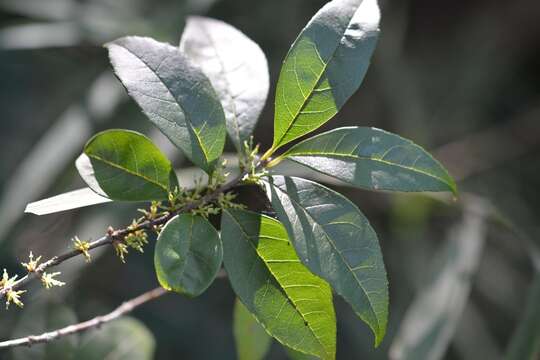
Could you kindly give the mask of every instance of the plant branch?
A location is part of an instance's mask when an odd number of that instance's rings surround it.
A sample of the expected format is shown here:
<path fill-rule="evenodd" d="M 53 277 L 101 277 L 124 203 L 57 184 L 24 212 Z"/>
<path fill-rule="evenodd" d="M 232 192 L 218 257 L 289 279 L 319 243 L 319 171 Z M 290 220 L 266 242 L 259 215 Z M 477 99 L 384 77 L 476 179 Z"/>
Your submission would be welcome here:
<path fill-rule="evenodd" d="M 98 328 L 102 325 L 117 319 L 122 316 L 132 311 L 138 307 L 146 303 L 161 297 L 169 292 L 160 286 L 124 303 L 108 314 L 96 317 L 87 321 L 72 325 L 67 326 L 63 328 L 37 335 L 33 335 L 21 338 L 0 342 L 0 349 L 10 348 L 24 346 L 31 346 L 35 344 L 47 343 L 72 334 L 83 332 L 91 329 Z"/>
<path fill-rule="evenodd" d="M 89 244 L 89 251 L 106 245 L 110 245 L 117 241 L 121 241 L 129 234 L 138 230 L 151 230 L 156 226 L 164 224 L 177 214 L 193 210 L 200 206 L 215 200 L 220 194 L 228 191 L 241 182 L 247 172 L 244 171 L 234 179 L 202 197 L 198 200 L 188 204 L 181 208 L 175 211 L 152 220 L 148 220 L 133 228 L 129 227 L 113 231 Z M 20 279 L 15 282 L 11 287 L 0 288 L 0 299 L 6 295 L 11 290 L 17 290 L 35 278 L 40 278 L 47 269 L 58 265 L 67 260 L 82 254 L 80 250 L 75 249 L 54 257 L 40 264 L 35 271 L 28 273 Z"/>

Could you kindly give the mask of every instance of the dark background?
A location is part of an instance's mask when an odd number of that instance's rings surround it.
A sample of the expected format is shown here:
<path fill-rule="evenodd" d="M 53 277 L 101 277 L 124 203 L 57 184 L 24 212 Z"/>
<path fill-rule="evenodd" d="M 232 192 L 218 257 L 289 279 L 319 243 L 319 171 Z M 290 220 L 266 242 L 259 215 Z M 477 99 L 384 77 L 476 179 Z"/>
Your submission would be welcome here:
<path fill-rule="evenodd" d="M 456 277 L 460 287 L 449 292 L 457 297 L 437 311 L 426 305 L 425 318 L 442 316 L 442 324 L 456 323 L 440 344 L 444 359 L 501 359 L 524 313 L 534 276 L 534 260 L 538 265 L 540 196 L 540 2 L 532 0 L 496 1 L 478 0 L 450 2 L 420 0 L 380 1 L 382 12 L 381 36 L 370 70 L 360 90 L 347 102 L 340 114 L 320 130 L 349 125 L 373 126 L 401 134 L 430 149 L 457 180 L 462 196 L 456 201 L 430 196 L 375 193 L 340 187 L 336 188 L 358 204 L 379 234 L 390 283 L 390 317 L 388 334 L 380 348 L 372 349 L 372 335 L 341 299 L 336 299 L 338 322 L 338 359 L 387 359 L 407 310 L 419 295 L 436 292 L 428 285 L 447 280 L 438 271 L 468 251 L 467 247 L 444 251 L 456 241 L 449 229 L 459 229 L 473 215 L 467 205 L 489 202 L 497 215 L 482 220 L 486 227 L 479 243 L 480 254 L 469 260 L 469 272 Z M 73 164 L 86 140 L 97 131 L 109 128 L 130 128 L 151 135 L 180 168 L 190 166 L 156 130 L 152 128 L 112 75 L 103 43 L 124 35 L 146 35 L 177 45 L 187 14 L 200 14 L 229 22 L 259 43 L 268 57 L 273 87 L 254 136 L 265 150 L 270 145 L 273 126 L 273 92 L 282 59 L 300 30 L 325 1 L 307 0 L 0 0 L 0 266 L 13 273 L 23 270 L 17 263 L 27 259 L 28 249 L 47 258 L 69 248 L 71 237 L 100 238 L 108 225 L 121 226 L 128 224 L 137 205 L 109 204 L 40 217 L 22 213 L 27 203 L 84 186 Z M 137 310 L 133 315 L 154 333 L 157 359 L 235 359 L 232 325 L 233 292 L 225 280 L 218 280 L 198 300 L 172 295 Z M 97 253 L 90 265 L 77 258 L 59 267 L 67 286 L 44 292 L 37 283 L 23 296 L 28 308 L 44 303 L 70 308 L 80 321 L 109 311 L 125 300 L 156 286 L 151 245 L 144 255 L 131 254 L 123 266 L 109 249 Z M 13 307 L 8 311 L 0 309 L 0 340 L 20 334 L 25 327 L 23 312 Z M 275 343 L 268 359 L 285 359 L 285 352 Z M 24 354 L 0 352 L 0 358 L 25 358 Z M 424 348 L 434 346 L 434 338 L 421 339 Z M 538 326 L 527 334 L 538 336 Z M 538 311 L 540 300 L 531 309 Z"/>

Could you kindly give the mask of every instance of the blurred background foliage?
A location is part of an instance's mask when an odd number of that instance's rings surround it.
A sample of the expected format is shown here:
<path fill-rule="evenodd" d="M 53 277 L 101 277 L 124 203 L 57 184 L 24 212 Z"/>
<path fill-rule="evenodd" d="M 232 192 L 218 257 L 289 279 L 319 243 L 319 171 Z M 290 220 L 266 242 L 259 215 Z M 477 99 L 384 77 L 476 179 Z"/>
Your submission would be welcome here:
<path fill-rule="evenodd" d="M 382 1 L 382 34 L 372 65 L 359 92 L 351 98 L 339 115 L 320 130 L 349 125 L 375 126 L 403 135 L 430 149 L 458 180 L 461 194 L 457 200 L 423 195 L 372 193 L 332 185 L 360 205 L 378 232 L 388 272 L 391 298 L 389 332 L 381 347 L 373 350 L 371 334 L 342 301 L 336 297 L 338 320 L 338 359 L 525 359 L 537 359 L 540 343 L 540 224 L 540 26 L 540 3 L 534 0 L 445 2 L 421 0 Z M 108 225 L 121 226 L 129 224 L 136 204 L 108 204 L 41 217 L 22 213 L 27 203 L 84 186 L 73 165 L 87 138 L 105 128 L 128 128 L 148 133 L 171 158 L 179 169 L 190 166 L 163 136 L 150 126 L 113 76 L 102 44 L 123 35 L 144 35 L 177 44 L 187 15 L 196 14 L 219 18 L 239 28 L 260 44 L 268 57 L 274 86 L 283 57 L 297 34 L 324 1 L 299 0 L 0 0 L 0 102 L 2 130 L 0 134 L 0 264 L 12 273 L 22 270 L 18 262 L 26 258 L 29 250 L 48 257 L 67 249 L 73 236 L 92 239 L 101 236 Z M 172 295 L 139 309 L 130 317 L 98 332 L 66 340 L 51 346 L 0 353 L 0 359 L 85 358 L 152 359 L 235 359 L 232 319 L 234 295 L 226 281 L 219 280 L 198 300 Z M 109 248 L 95 254 L 91 265 L 78 258 L 59 267 L 67 287 L 44 292 L 36 283 L 25 296 L 26 310 L 0 310 L 0 339 L 37 332 L 110 311 L 122 301 L 156 286 L 150 247 L 144 255 L 130 254 L 127 265 L 122 265 Z M 272 91 L 254 136 L 266 149 L 271 143 L 273 115 Z M 274 343 L 267 359 L 286 359 L 285 352 Z"/>

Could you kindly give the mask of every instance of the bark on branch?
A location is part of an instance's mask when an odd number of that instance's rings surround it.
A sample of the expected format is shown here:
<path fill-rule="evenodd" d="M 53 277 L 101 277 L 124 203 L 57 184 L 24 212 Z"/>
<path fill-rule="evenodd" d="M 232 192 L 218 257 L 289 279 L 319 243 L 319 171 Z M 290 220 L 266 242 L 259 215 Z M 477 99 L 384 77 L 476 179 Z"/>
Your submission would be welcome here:
<path fill-rule="evenodd" d="M 117 319 L 126 314 L 132 311 L 138 307 L 146 303 L 161 297 L 168 293 L 164 288 L 158 287 L 135 298 L 125 302 L 109 314 L 98 316 L 87 321 L 72 325 L 67 326 L 63 328 L 37 335 L 31 335 L 26 337 L 0 342 L 0 349 L 10 348 L 24 346 L 31 346 L 35 344 L 47 343 L 72 334 L 79 333 L 92 329 L 98 328 L 102 325 Z"/>

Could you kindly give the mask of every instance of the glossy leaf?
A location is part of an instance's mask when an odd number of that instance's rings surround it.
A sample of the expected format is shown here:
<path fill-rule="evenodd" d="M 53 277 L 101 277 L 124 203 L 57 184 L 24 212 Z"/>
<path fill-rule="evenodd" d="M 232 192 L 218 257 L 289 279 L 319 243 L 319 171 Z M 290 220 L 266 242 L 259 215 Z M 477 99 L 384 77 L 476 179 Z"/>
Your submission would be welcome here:
<path fill-rule="evenodd" d="M 157 277 L 162 287 L 191 296 L 198 296 L 208 288 L 215 278 L 221 265 L 223 254 L 222 247 L 218 232 L 214 228 L 206 219 L 200 216 L 188 214 L 182 214 L 176 216 L 168 222 L 159 234 L 155 250 L 154 260 Z"/>
<path fill-rule="evenodd" d="M 213 85 L 224 109 L 228 133 L 232 141 L 238 150 L 242 150 L 244 140 L 248 140 L 254 129 L 258 118 L 265 104 L 269 88 L 269 75 L 266 57 L 258 45 L 237 29 L 230 25 L 221 21 L 203 17 L 193 16 L 188 18 L 180 44 L 180 50 L 202 69 Z"/>
<path fill-rule="evenodd" d="M 388 314 L 388 291 L 386 274 L 377 236 L 368 221 L 356 206 L 343 196 L 319 184 L 299 178 L 278 176 L 272 176 L 266 185 L 268 195 L 279 219 L 283 222 L 299 257 L 310 270 L 324 279 L 351 305 L 360 318 L 370 326 L 375 335 L 375 346 L 380 343 L 385 334 Z"/>
<path fill-rule="evenodd" d="M 279 221 L 263 215 L 240 210 L 226 210 L 222 217 L 222 238 L 224 246 L 224 262 L 232 287 L 241 301 L 263 326 L 269 334 L 285 345 L 301 352 L 315 355 L 323 359 L 334 359 L 336 342 L 335 314 L 333 309 L 331 288 L 324 281 L 314 275 L 302 265 L 288 239 L 285 229 Z"/>
<path fill-rule="evenodd" d="M 191 64 L 187 57 L 181 54 L 177 48 L 148 38 L 138 37 L 125 37 L 105 45 L 109 51 L 109 55 L 116 74 L 127 89 L 129 94 L 138 104 L 150 120 L 197 165 L 209 172 L 223 151 L 226 133 L 224 113 L 218 98 L 209 81 L 199 68 Z"/>
<path fill-rule="evenodd" d="M 287 151 L 283 156 L 317 171 L 362 188 L 377 190 L 412 191 L 449 191 L 456 192 L 456 186 L 454 181 L 440 163 L 422 148 L 410 141 L 380 129 L 365 127 L 346 127 L 329 131 L 305 140 L 297 144 Z"/>
<path fill-rule="evenodd" d="M 268 351 L 272 342 L 272 339 L 266 332 L 253 316 L 237 298 L 234 308 L 234 333 L 237 352 L 238 356 L 238 360 L 262 360 Z"/>
<path fill-rule="evenodd" d="M 376 0 L 335 0 L 328 3 L 316 14 L 302 31 L 290 49 L 284 61 L 278 81 L 276 95 L 273 150 L 316 129 L 326 122 L 336 114 L 348 99 L 359 87 L 367 70 L 377 41 L 380 14 Z"/>
<path fill-rule="evenodd" d="M 98 194 L 114 200 L 137 201 L 146 201 L 160 199 L 167 199 L 168 193 L 176 184 L 176 178 L 169 161 L 149 139 L 140 133 L 124 130 L 109 130 L 97 134 L 85 145 L 83 153 L 76 161 L 77 168 L 81 176 L 88 186 Z"/>

